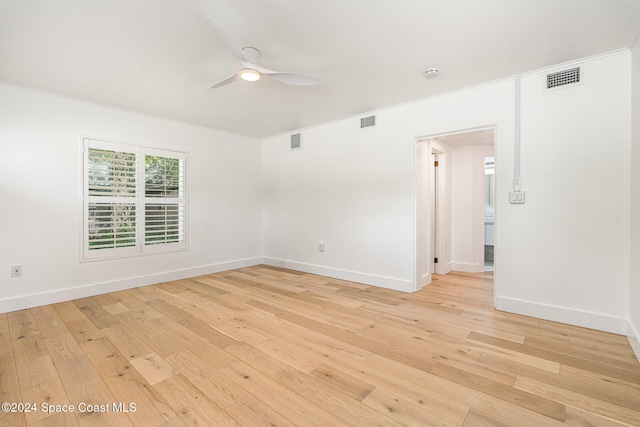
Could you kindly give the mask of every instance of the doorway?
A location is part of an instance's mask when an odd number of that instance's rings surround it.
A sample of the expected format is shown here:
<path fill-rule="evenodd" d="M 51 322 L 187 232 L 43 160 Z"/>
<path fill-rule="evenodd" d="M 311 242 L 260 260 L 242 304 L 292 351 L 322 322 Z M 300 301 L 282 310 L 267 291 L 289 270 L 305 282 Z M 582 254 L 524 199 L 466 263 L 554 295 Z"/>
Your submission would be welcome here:
<path fill-rule="evenodd" d="M 484 241 L 484 271 L 494 271 L 495 227 L 495 156 L 485 156 L 483 161 L 484 175 L 484 230 L 485 234 Z"/>
<path fill-rule="evenodd" d="M 495 157 L 494 148 L 495 130 L 493 126 L 424 137 L 416 139 L 416 209 L 415 282 L 417 291 L 430 283 L 434 274 L 446 274 L 452 271 L 474 273 L 491 272 L 495 271 L 495 239 L 494 232 L 496 224 Z"/>

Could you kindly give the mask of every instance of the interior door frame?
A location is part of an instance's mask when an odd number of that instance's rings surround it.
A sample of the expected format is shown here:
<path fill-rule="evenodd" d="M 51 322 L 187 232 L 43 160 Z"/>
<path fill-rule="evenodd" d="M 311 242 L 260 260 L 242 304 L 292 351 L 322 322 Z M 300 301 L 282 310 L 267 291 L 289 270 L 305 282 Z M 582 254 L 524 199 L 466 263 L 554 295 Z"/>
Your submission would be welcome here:
<path fill-rule="evenodd" d="M 446 178 L 444 172 L 446 168 L 446 156 L 445 152 L 435 147 L 435 143 L 429 142 L 429 152 L 432 157 L 429 166 L 429 200 L 432 204 L 430 211 L 430 225 L 429 229 L 431 233 L 429 240 L 430 242 L 430 257 L 429 259 L 430 267 L 429 271 L 433 274 L 446 274 L 446 269 L 445 245 L 444 243 L 447 238 L 445 226 L 446 221 L 445 214 Z M 434 166 L 436 161 L 438 161 L 438 167 Z M 434 262 L 439 256 L 438 263 Z"/>
<path fill-rule="evenodd" d="M 436 274 L 446 274 L 447 262 L 446 250 L 447 246 L 446 241 L 450 237 L 446 230 L 446 220 L 445 216 L 447 179 L 446 174 L 447 156 L 445 152 L 437 147 L 429 138 L 418 138 L 416 142 L 416 221 L 415 228 L 416 232 L 414 261 L 415 265 L 415 273 L 414 282 L 416 291 L 430 283 L 432 279 L 432 271 Z M 434 154 L 436 154 L 439 162 L 438 171 L 437 190 L 435 177 Z M 434 264 L 434 258 L 436 254 L 440 254 L 437 264 Z M 439 197 L 435 204 L 436 213 L 433 203 L 435 197 Z M 435 231 L 436 239 L 432 239 Z"/>

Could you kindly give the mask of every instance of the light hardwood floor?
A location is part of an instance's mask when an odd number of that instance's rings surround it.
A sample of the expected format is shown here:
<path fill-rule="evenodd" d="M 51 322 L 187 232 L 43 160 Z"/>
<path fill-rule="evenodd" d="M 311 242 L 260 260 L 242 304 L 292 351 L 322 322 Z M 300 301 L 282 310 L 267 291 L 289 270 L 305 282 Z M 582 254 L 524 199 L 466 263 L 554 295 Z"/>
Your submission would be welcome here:
<path fill-rule="evenodd" d="M 393 425 L 446 426 L 640 426 L 640 366 L 625 337 L 492 310 L 492 275 L 455 273 L 436 277 L 432 285 L 413 295 L 344 281 L 265 266 L 257 266 L 30 309 L 0 315 L 0 402 L 35 403 L 37 411 L 23 414 L 0 412 L 0 426 L 98 426 L 271 425 L 276 426 Z M 51 405 L 74 405 L 75 412 L 42 412 Z M 85 404 L 106 412 L 81 412 Z"/>

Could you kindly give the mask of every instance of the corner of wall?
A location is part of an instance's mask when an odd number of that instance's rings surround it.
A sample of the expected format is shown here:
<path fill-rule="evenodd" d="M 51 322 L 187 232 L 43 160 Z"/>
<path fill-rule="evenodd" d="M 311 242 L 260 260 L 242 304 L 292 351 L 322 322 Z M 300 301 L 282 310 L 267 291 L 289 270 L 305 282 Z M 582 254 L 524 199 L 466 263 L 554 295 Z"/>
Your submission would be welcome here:
<path fill-rule="evenodd" d="M 630 261 L 629 284 L 629 320 L 628 333 L 629 341 L 640 361 L 640 34 L 638 34 L 632 51 L 631 76 L 631 188 Z"/>
<path fill-rule="evenodd" d="M 639 362 L 640 362 L 640 332 L 639 330 L 630 319 L 628 323 L 628 328 L 627 337 L 630 344 Z"/>

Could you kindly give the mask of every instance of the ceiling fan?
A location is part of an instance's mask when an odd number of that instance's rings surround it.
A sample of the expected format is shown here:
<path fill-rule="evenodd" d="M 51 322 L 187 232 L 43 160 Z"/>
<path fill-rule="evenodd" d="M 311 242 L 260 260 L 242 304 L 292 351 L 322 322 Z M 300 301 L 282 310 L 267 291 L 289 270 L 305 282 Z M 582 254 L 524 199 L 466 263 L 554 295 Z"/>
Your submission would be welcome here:
<path fill-rule="evenodd" d="M 237 59 L 243 68 L 239 71 L 230 76 L 223 79 L 211 86 L 211 88 L 217 88 L 241 79 L 248 81 L 257 81 L 264 75 L 269 76 L 283 83 L 298 86 L 308 86 L 315 85 L 320 83 L 320 79 L 299 73 L 275 71 L 257 65 L 256 62 L 260 57 L 260 52 L 257 48 L 251 47 L 240 48 L 235 41 L 213 17 L 206 17 L 209 23 L 230 53 Z"/>

